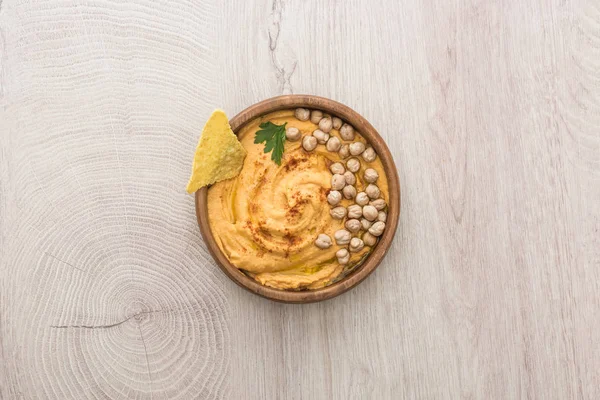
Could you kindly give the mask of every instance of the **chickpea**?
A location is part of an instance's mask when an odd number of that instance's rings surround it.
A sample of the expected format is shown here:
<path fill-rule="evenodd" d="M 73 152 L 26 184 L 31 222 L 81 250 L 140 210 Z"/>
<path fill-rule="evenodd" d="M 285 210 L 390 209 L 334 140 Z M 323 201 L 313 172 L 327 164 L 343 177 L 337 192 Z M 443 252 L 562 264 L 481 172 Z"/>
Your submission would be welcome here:
<path fill-rule="evenodd" d="M 381 211 L 382 210 L 386 207 L 386 204 L 385 200 L 381 199 L 377 199 L 370 202 L 370 204 L 374 206 L 377 210 Z"/>
<path fill-rule="evenodd" d="M 368 232 L 373 235 L 378 237 L 382 235 L 385 228 L 385 223 L 381 221 L 377 221 L 369 228 Z"/>
<path fill-rule="evenodd" d="M 360 239 L 355 237 L 351 239 L 350 242 L 349 248 L 350 252 L 358 252 L 364 248 L 364 241 Z"/>
<path fill-rule="evenodd" d="M 332 242 L 331 238 L 328 235 L 324 234 L 319 234 L 316 240 L 315 239 L 315 244 L 318 248 L 322 249 L 326 249 L 332 246 Z"/>
<path fill-rule="evenodd" d="M 347 249 L 343 248 L 344 249 L 341 249 L 336 252 L 336 256 L 339 264 L 344 265 L 348 263 L 349 262 L 350 256 L 349 252 Z"/>
<path fill-rule="evenodd" d="M 379 211 L 378 215 L 377 220 L 382 222 L 386 222 L 387 218 L 387 213 L 383 211 Z"/>
<path fill-rule="evenodd" d="M 328 117 L 324 117 L 326 118 L 322 118 L 319 122 L 319 129 L 320 129 L 324 132 L 328 133 L 331 131 L 332 127 L 332 119 Z"/>
<path fill-rule="evenodd" d="M 364 206 L 368 204 L 370 199 L 369 199 L 368 195 L 364 192 L 361 192 L 357 194 L 355 200 L 356 204 L 361 205 L 359 206 Z"/>
<path fill-rule="evenodd" d="M 302 136 L 302 135 L 298 128 L 294 127 L 288 127 L 286 130 L 286 139 L 290 141 L 295 141 L 299 140 Z"/>
<path fill-rule="evenodd" d="M 336 162 L 337 163 L 333 163 L 330 167 L 330 171 L 334 174 L 344 174 L 345 170 L 345 169 L 342 163 Z"/>
<path fill-rule="evenodd" d="M 351 172 L 350 171 L 346 171 L 344 174 L 344 176 L 347 185 L 353 185 L 356 183 L 356 179 L 355 175 Z"/>
<path fill-rule="evenodd" d="M 346 208 L 342 206 L 338 206 L 330 210 L 330 214 L 332 218 L 339 220 L 343 219 L 346 216 L 347 212 Z"/>
<path fill-rule="evenodd" d="M 347 169 L 352 172 L 355 173 L 360 169 L 360 161 L 356 158 L 349 158 L 351 159 L 347 160 L 346 165 Z"/>
<path fill-rule="evenodd" d="M 324 132 L 319 129 L 318 129 L 314 131 L 312 135 L 316 138 L 318 143 L 321 144 L 325 144 L 328 140 L 330 135 Z"/>
<path fill-rule="evenodd" d="M 367 162 L 374 162 L 377 156 L 373 148 L 371 147 L 367 147 L 362 154 L 363 159 Z"/>
<path fill-rule="evenodd" d="M 333 152 L 337 152 L 341 147 L 341 142 L 339 138 L 334 136 L 330 137 L 326 144 L 326 147 L 328 151 Z"/>
<path fill-rule="evenodd" d="M 361 217 L 362 215 L 362 207 L 358 205 L 354 204 L 355 205 L 350 205 L 348 208 L 348 218 L 352 219 L 356 219 Z"/>
<path fill-rule="evenodd" d="M 378 172 L 374 169 L 370 168 L 367 168 L 365 171 L 363 176 L 365 181 L 369 183 L 373 183 L 376 182 L 379 176 Z"/>
<path fill-rule="evenodd" d="M 369 205 L 365 205 L 362 210 L 363 217 L 368 220 L 370 221 L 374 221 L 378 218 L 378 213 L 377 209 L 373 206 Z"/>
<path fill-rule="evenodd" d="M 363 230 L 367 230 L 371 227 L 373 223 L 364 218 L 361 218 L 360 222 Z"/>
<path fill-rule="evenodd" d="M 339 130 L 341 138 L 346 141 L 351 141 L 355 139 L 354 129 L 351 125 L 347 124 L 343 124 Z"/>
<path fill-rule="evenodd" d="M 306 121 L 308 120 L 310 116 L 310 112 L 308 109 L 302 108 L 297 108 L 295 111 L 295 116 L 298 120 L 302 121 Z"/>
<path fill-rule="evenodd" d="M 349 145 L 349 150 L 351 155 L 356 156 L 360 155 L 361 154 L 365 151 L 365 144 L 361 142 L 354 142 Z"/>
<path fill-rule="evenodd" d="M 318 124 L 323 117 L 323 115 L 322 111 L 318 110 L 313 110 L 311 113 L 310 118 L 311 122 L 315 124 Z"/>
<path fill-rule="evenodd" d="M 342 125 L 342 121 L 341 119 L 337 117 L 333 117 L 332 119 L 332 123 L 333 129 L 339 130 L 340 129 Z"/>
<path fill-rule="evenodd" d="M 362 239 L 365 244 L 366 245 L 371 247 L 375 245 L 377 242 L 377 237 L 374 236 L 368 232 L 365 232 L 362 237 Z"/>
<path fill-rule="evenodd" d="M 356 192 L 357 192 L 355 187 L 351 185 L 348 185 L 344 187 L 342 191 L 344 198 L 348 199 L 352 199 L 356 196 Z"/>
<path fill-rule="evenodd" d="M 370 184 L 365 188 L 365 193 L 372 199 L 378 199 L 381 193 L 380 189 L 374 184 Z"/>
<path fill-rule="evenodd" d="M 348 144 L 343 144 L 338 152 L 339 156 L 343 159 L 348 157 L 349 155 L 349 146 Z"/>
<path fill-rule="evenodd" d="M 305 150 L 309 152 L 314 150 L 317 146 L 317 139 L 313 136 L 308 135 L 310 136 L 305 136 L 302 140 L 302 145 Z"/>
<path fill-rule="evenodd" d="M 345 186 L 345 179 L 343 175 L 339 174 L 335 174 L 332 176 L 331 183 L 331 188 L 334 190 L 342 190 Z"/>
<path fill-rule="evenodd" d="M 332 190 L 327 196 L 327 200 L 330 205 L 334 206 L 338 204 L 339 204 L 342 199 L 342 195 L 339 191 L 335 190 Z"/>
<path fill-rule="evenodd" d="M 358 232 L 361 228 L 361 224 L 359 220 L 357 219 L 348 219 L 345 224 L 345 228 L 349 231 L 353 233 L 354 233 Z"/>
<path fill-rule="evenodd" d="M 335 232 L 334 235 L 335 240 L 338 245 L 345 245 L 349 243 L 352 237 L 350 232 L 344 229 L 342 229 Z"/>

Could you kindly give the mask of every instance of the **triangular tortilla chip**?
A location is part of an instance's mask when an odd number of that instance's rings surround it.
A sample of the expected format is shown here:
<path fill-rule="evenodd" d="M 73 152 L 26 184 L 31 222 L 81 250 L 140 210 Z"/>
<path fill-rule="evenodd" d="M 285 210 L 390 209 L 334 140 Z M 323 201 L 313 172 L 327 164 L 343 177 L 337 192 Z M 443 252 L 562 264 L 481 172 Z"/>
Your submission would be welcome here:
<path fill-rule="evenodd" d="M 203 129 L 194 157 L 191 176 L 186 189 L 188 193 L 192 193 L 204 186 L 235 177 L 240 173 L 245 158 L 247 153 L 231 129 L 228 119 L 224 111 L 217 109 L 212 114 Z"/>

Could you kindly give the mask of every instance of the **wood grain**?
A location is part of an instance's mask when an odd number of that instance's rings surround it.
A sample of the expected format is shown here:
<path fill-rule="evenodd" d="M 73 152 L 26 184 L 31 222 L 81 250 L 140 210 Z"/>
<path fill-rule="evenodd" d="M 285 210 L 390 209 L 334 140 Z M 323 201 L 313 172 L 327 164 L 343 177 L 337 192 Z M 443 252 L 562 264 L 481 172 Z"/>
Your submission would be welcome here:
<path fill-rule="evenodd" d="M 48 0 L 41 2 L 2 0 L 0 7 L 0 399 L 97 398 L 401 399 L 468 398 L 600 399 L 600 109 L 600 7 L 597 0 L 483 1 L 280 1 L 177 1 Z M 391 252 L 370 278 L 351 291 L 330 301 L 309 305 L 280 305 L 246 293 L 227 279 L 208 256 L 195 223 L 192 197 L 183 193 L 199 128 L 215 106 L 232 115 L 260 100 L 284 93 L 307 93 L 335 99 L 360 112 L 384 136 L 398 166 L 403 189 L 401 222 Z"/>
<path fill-rule="evenodd" d="M 225 279 L 213 264 L 201 241 L 195 221 L 193 198 L 185 194 L 181 185 L 189 175 L 189 159 L 197 141 L 198 129 L 213 108 L 202 99 L 215 98 L 216 89 L 211 81 L 218 68 L 209 61 L 217 52 L 208 39 L 216 37 L 217 8 L 211 3 L 180 3 L 177 8 L 149 1 L 84 3 L 51 1 L 42 4 L 4 0 L 0 16 L 3 39 L 2 91 L 3 188 L 1 268 L 0 349 L 0 398 L 48 399 L 119 398 L 228 398 L 231 386 L 225 381 L 229 373 L 230 335 Z"/>

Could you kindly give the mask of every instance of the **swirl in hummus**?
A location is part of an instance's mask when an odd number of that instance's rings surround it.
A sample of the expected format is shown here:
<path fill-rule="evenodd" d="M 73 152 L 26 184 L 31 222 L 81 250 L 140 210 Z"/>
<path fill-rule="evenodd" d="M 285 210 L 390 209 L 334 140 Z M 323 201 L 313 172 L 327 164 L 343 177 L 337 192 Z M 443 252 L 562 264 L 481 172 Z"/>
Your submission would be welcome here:
<path fill-rule="evenodd" d="M 301 121 L 295 118 L 293 109 L 269 113 L 248 123 L 238 132 L 238 138 L 247 153 L 241 172 L 237 177 L 216 183 L 208 189 L 208 211 L 210 228 L 220 248 L 232 264 L 264 285 L 280 289 L 298 290 L 321 288 L 340 278 L 357 265 L 369 254 L 372 248 L 366 245 L 361 251 L 352 253 L 349 264 L 340 265 L 334 253 L 343 247 L 335 243 L 327 249 L 321 249 L 315 246 L 315 240 L 320 233 L 325 233 L 332 237 L 337 230 L 344 229 L 344 221 L 331 218 L 327 195 L 331 188 L 332 175 L 328 166 L 337 161 L 344 162 L 337 152 L 329 152 L 324 145 L 318 145 L 314 151 L 306 152 L 299 141 L 294 142 L 286 141 L 281 165 L 276 165 L 264 151 L 264 145 L 254 143 L 254 138 L 261 122 L 270 121 L 279 125 L 287 122 L 287 127 L 296 127 L 306 136 L 319 127 L 309 120 Z M 362 191 L 367 184 L 362 178 L 365 168 L 373 168 L 380 174 L 377 183 L 381 191 L 381 198 L 389 202 L 387 178 L 380 159 L 367 163 L 361 157 L 357 157 L 362 165 L 356 175 L 356 188 Z M 353 142 L 367 142 L 357 131 Z M 354 200 L 343 199 L 340 205 L 347 207 Z M 334 129 L 328 133 L 341 139 L 338 130 Z"/>

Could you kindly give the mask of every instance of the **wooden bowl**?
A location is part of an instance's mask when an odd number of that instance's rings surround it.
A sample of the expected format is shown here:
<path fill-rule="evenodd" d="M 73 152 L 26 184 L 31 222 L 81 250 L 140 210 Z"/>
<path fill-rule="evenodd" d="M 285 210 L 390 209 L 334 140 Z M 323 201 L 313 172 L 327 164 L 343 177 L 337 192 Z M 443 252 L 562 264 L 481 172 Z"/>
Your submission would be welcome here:
<path fill-rule="evenodd" d="M 242 287 L 260 296 L 280 302 L 293 303 L 306 303 L 315 302 L 332 298 L 349 290 L 364 280 L 379 265 L 391 244 L 398 225 L 400 208 L 400 185 L 396 167 L 388 147 L 372 125 L 360 115 L 348 107 L 335 101 L 313 95 L 285 95 L 268 99 L 253 105 L 236 115 L 230 122 L 232 130 L 237 134 L 240 128 L 250 121 L 258 117 L 275 111 L 300 107 L 312 109 L 318 109 L 349 122 L 375 149 L 382 162 L 387 175 L 389 190 L 388 215 L 384 233 L 371 253 L 364 262 L 347 276 L 339 281 L 321 289 L 296 291 L 280 290 L 262 285 L 236 268 L 221 251 L 214 238 L 209 225 L 208 218 L 207 196 L 208 188 L 204 187 L 197 191 L 195 197 L 196 212 L 198 224 L 203 238 L 211 254 L 219 266 L 229 278 Z"/>

